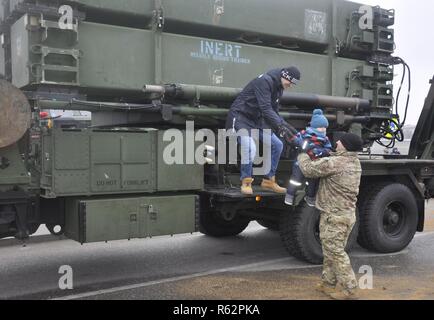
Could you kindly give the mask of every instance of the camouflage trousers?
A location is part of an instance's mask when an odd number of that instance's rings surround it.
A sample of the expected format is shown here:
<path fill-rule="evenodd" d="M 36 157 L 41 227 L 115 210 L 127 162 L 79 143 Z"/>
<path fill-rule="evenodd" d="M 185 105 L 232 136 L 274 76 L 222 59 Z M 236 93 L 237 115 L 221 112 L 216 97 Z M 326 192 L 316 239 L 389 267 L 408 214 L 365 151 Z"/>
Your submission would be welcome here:
<path fill-rule="evenodd" d="M 353 289 L 357 287 L 357 283 L 355 275 L 351 265 L 350 259 L 345 250 L 350 235 L 356 221 L 355 214 L 340 216 L 322 212 L 320 222 L 320 236 L 322 244 L 324 258 L 322 279 L 324 283 L 334 286 L 338 284 L 347 289 Z"/>

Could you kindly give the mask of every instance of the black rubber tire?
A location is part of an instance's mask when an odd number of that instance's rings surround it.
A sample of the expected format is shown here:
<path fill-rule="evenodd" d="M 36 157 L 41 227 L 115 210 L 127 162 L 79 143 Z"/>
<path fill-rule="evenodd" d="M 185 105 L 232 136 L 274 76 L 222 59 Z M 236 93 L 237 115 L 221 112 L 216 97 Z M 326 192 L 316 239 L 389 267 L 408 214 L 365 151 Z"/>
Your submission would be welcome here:
<path fill-rule="evenodd" d="M 360 192 L 358 198 L 359 199 L 357 204 L 359 211 L 359 217 L 360 219 L 360 215 L 364 210 L 364 205 L 366 205 L 366 201 L 364 201 L 370 192 L 369 186 L 370 188 L 371 186 L 369 185 L 364 188 L 361 187 Z M 367 241 L 364 236 L 360 230 L 360 225 L 359 227 L 359 231 L 357 241 L 359 245 L 363 248 L 367 248 Z"/>
<path fill-rule="evenodd" d="M 50 224 L 46 224 L 46 226 L 48 230 L 52 235 L 56 236 L 60 236 L 64 234 L 64 226 L 62 226 L 58 224 L 52 224 L 48 223 Z M 61 226 L 61 230 L 59 232 L 55 232 L 54 228 L 57 226 Z"/>
<path fill-rule="evenodd" d="M 204 234 L 213 237 L 218 237 L 216 238 L 235 236 L 241 233 L 246 229 L 250 222 L 250 220 L 243 218 L 239 216 L 231 221 L 227 221 L 222 218 L 217 212 L 201 212 L 199 222 L 199 231 Z"/>
<path fill-rule="evenodd" d="M 0 239 L 11 237 L 14 237 L 15 233 L 11 233 L 7 232 L 9 233 L 0 233 Z"/>
<path fill-rule="evenodd" d="M 360 229 L 358 241 L 361 246 L 368 250 L 380 253 L 393 253 L 398 252 L 406 248 L 412 241 L 417 230 L 418 220 L 418 209 L 416 199 L 414 194 L 407 186 L 397 183 L 387 183 L 372 187 L 370 191 L 363 195 L 360 200 L 361 204 L 360 219 Z M 386 231 L 384 221 L 387 209 L 390 205 L 400 216 L 398 225 L 396 231 Z"/>
<path fill-rule="evenodd" d="M 320 213 L 317 209 L 304 205 L 296 208 L 292 211 L 282 213 L 280 219 L 280 236 L 286 250 L 293 256 L 301 260 L 314 264 L 322 264 L 323 260 L 322 246 L 319 237 L 319 227 Z M 349 238 L 346 250 L 348 251 L 352 249 L 357 241 L 359 222 L 357 221 Z"/>
<path fill-rule="evenodd" d="M 272 221 L 261 219 L 256 221 L 259 222 L 257 223 L 264 227 L 272 231 L 279 231 L 279 221 Z"/>
<path fill-rule="evenodd" d="M 28 226 L 29 237 L 31 235 L 33 235 L 37 231 L 40 226 L 40 224 L 32 224 Z M 13 232 L 9 232 L 11 233 L 1 233 L 0 235 L 0 239 L 2 239 L 8 237 L 13 237 L 17 234 Z"/>

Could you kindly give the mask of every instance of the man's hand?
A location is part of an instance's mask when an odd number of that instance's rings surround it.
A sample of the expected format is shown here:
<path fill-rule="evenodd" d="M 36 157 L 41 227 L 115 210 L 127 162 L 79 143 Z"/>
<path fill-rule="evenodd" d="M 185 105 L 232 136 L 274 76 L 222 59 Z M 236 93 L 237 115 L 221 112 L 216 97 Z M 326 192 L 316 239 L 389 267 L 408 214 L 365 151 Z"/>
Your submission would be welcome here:
<path fill-rule="evenodd" d="M 291 145 L 295 143 L 294 142 L 296 135 L 293 134 L 287 127 L 283 126 L 279 126 L 278 131 L 279 131 L 278 133 L 279 137 L 280 137 L 285 140 L 285 142 Z"/>
<path fill-rule="evenodd" d="M 287 128 L 287 130 L 291 132 L 294 135 L 296 135 L 298 132 L 293 126 L 288 123 L 284 121 L 282 124 L 283 126 Z"/>
<path fill-rule="evenodd" d="M 297 134 L 297 130 L 289 124 L 285 122 L 283 122 L 278 128 L 278 135 L 282 138 L 289 144 L 293 144 Z"/>

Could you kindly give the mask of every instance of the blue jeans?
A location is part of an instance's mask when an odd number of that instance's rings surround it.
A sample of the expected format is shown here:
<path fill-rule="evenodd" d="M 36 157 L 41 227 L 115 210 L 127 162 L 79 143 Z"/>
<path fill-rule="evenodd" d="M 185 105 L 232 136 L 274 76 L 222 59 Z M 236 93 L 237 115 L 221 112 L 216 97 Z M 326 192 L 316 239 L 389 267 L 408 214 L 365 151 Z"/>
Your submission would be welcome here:
<path fill-rule="evenodd" d="M 238 142 L 241 146 L 241 155 L 242 159 L 248 159 L 248 164 L 241 164 L 241 180 L 253 177 L 253 163 L 256 155 L 257 149 L 255 141 L 252 137 L 248 136 L 242 136 L 238 138 Z M 271 168 L 269 173 L 265 175 L 265 179 L 269 179 L 275 176 L 277 171 L 278 166 L 283 149 L 283 142 L 273 133 L 271 136 L 271 146 L 266 144 L 268 143 L 267 139 L 263 139 L 264 137 L 264 133 L 261 129 L 259 136 L 259 141 L 263 143 L 265 148 L 271 148 Z"/>

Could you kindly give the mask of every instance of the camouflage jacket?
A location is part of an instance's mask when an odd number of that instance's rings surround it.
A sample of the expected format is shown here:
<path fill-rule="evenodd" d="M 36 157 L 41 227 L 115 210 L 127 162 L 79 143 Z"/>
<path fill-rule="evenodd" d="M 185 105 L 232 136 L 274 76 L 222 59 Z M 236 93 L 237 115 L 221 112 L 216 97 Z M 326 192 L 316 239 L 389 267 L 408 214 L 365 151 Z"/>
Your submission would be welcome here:
<path fill-rule="evenodd" d="M 316 207 L 321 211 L 329 214 L 340 215 L 355 214 L 357 198 L 359 191 L 362 170 L 361 165 L 356 153 L 348 152 L 332 153 L 330 157 L 312 161 L 307 154 L 301 154 L 298 159 L 300 167 L 306 178 L 320 178 L 320 184 L 317 196 Z"/>

